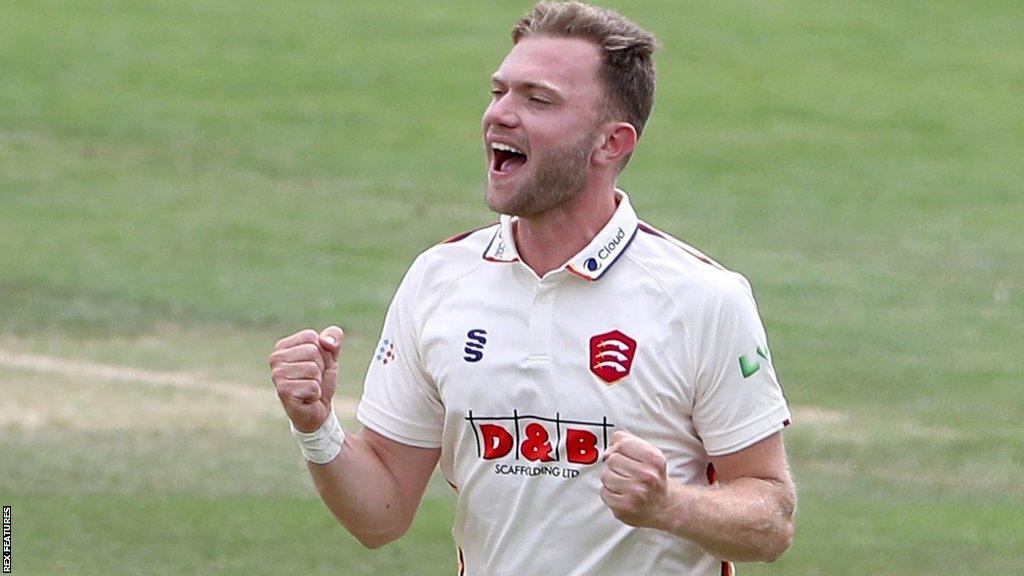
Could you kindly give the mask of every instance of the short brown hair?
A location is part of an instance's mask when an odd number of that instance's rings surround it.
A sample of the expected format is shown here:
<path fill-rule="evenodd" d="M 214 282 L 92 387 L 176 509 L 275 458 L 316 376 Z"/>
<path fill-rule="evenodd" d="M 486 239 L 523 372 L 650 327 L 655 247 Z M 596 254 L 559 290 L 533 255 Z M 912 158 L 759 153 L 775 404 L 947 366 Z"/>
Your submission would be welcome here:
<path fill-rule="evenodd" d="M 610 115 L 626 120 L 634 126 L 639 137 L 652 109 L 656 80 L 652 56 L 659 44 L 652 34 L 613 10 L 598 7 L 576 1 L 564 2 L 543 2 L 539 3 L 513 27 L 511 35 L 515 45 L 524 38 L 539 36 L 578 38 L 592 41 L 600 47 L 602 55 L 601 77 L 607 92 Z"/>

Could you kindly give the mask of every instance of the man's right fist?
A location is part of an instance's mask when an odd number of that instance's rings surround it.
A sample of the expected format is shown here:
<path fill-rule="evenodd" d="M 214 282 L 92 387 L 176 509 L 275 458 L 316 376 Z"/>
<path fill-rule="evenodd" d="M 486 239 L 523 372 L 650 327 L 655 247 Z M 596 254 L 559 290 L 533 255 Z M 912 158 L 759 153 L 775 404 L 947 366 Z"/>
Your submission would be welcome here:
<path fill-rule="evenodd" d="M 304 432 L 313 432 L 321 426 L 331 412 L 331 402 L 337 385 L 338 357 L 344 334 L 338 326 L 331 326 L 318 333 L 310 328 L 286 337 L 277 342 L 269 359 L 272 378 L 285 411 L 297 430 Z"/>

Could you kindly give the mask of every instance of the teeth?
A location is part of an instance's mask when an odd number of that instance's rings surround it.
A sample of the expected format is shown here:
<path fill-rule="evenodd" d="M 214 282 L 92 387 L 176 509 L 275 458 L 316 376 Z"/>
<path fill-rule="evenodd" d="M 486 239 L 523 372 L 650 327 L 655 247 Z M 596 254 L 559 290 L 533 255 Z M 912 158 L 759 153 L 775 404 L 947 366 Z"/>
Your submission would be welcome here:
<path fill-rule="evenodd" d="M 504 144 L 495 142 L 491 144 L 492 149 L 504 151 L 517 154 L 526 155 L 517 148 Z"/>

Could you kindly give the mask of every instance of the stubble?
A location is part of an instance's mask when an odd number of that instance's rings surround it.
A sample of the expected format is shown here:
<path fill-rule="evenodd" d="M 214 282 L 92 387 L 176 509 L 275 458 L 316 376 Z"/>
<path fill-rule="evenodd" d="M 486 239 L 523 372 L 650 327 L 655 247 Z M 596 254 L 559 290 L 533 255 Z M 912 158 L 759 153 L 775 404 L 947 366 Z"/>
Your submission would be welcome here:
<path fill-rule="evenodd" d="M 576 140 L 551 153 L 545 158 L 531 158 L 526 166 L 532 163 L 532 174 L 509 194 L 498 194 L 487 185 L 485 197 L 488 207 L 498 213 L 524 217 L 532 217 L 549 212 L 578 198 L 585 186 L 594 132 L 589 131 Z"/>

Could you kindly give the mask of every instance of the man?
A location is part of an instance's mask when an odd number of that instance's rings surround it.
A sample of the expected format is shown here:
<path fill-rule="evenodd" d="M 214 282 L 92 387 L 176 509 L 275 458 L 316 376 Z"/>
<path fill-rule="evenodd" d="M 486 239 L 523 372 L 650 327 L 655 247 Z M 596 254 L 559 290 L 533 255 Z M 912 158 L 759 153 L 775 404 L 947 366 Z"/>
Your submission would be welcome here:
<path fill-rule="evenodd" d="M 342 332 L 338 327 L 300 332 L 279 341 L 270 359 L 273 378 L 320 495 L 337 519 L 365 545 L 375 549 L 407 531 L 435 465 L 459 494 L 454 529 L 462 575 L 732 574 L 732 561 L 772 561 L 788 548 L 792 538 L 795 490 L 787 468 L 781 432 L 791 418 L 772 366 L 765 335 L 747 282 L 695 250 L 638 220 L 616 179 L 632 153 L 653 105 L 655 38 L 615 12 L 577 3 L 541 3 L 513 29 L 514 46 L 492 78 L 493 98 L 481 121 L 488 164 L 486 202 L 502 216 L 498 224 L 456 237 L 423 253 L 408 271 L 387 314 L 380 343 L 368 372 L 357 417 L 366 425 L 360 435 L 344 434 L 332 410 Z"/>

